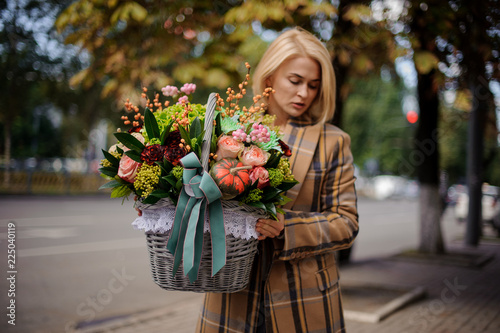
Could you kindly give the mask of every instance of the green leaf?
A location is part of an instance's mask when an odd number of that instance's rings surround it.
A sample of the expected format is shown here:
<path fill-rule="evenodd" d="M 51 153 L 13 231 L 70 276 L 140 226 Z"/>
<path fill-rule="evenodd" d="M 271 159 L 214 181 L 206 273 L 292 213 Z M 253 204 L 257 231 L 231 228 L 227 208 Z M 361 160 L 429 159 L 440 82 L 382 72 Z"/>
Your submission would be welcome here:
<path fill-rule="evenodd" d="M 109 176 L 113 178 L 117 175 L 118 170 L 117 168 L 109 167 L 102 167 L 98 169 L 99 172 L 107 176 Z"/>
<path fill-rule="evenodd" d="M 154 191 L 150 194 L 150 196 L 154 196 L 160 198 L 165 198 L 169 196 L 169 192 L 161 189 L 158 189 Z"/>
<path fill-rule="evenodd" d="M 113 166 L 117 167 L 119 166 L 119 162 L 120 160 L 108 152 L 104 150 L 102 150 L 104 156 Z"/>
<path fill-rule="evenodd" d="M 161 135 L 161 140 L 160 138 L 161 145 L 165 145 L 166 140 L 168 137 L 170 133 L 171 128 L 173 123 L 173 121 L 166 126 L 166 127 Z"/>
<path fill-rule="evenodd" d="M 161 198 L 154 196 L 150 195 L 142 201 L 142 203 L 147 204 L 154 204 L 160 200 Z"/>
<path fill-rule="evenodd" d="M 191 139 L 190 135 L 189 134 L 186 129 L 182 126 L 179 126 L 179 130 L 181 135 L 181 138 L 184 139 L 186 144 L 192 146 Z"/>
<path fill-rule="evenodd" d="M 133 150 L 128 150 L 130 151 L 125 152 L 125 155 L 129 157 L 133 160 L 139 163 L 142 163 L 141 158 L 141 153 L 138 152 Z"/>
<path fill-rule="evenodd" d="M 221 113 L 219 112 L 216 113 L 215 119 L 216 123 L 214 129 L 215 133 L 215 137 L 218 138 L 221 134 L 222 136 L 222 120 Z"/>
<path fill-rule="evenodd" d="M 256 202 L 251 202 L 246 204 L 249 206 L 250 206 L 262 209 L 265 211 L 266 211 L 266 206 L 260 201 Z"/>
<path fill-rule="evenodd" d="M 283 191 L 287 191 L 295 186 L 295 185 L 299 183 L 296 181 L 283 181 L 278 187 L 279 189 Z"/>
<path fill-rule="evenodd" d="M 276 205 L 283 206 L 285 205 L 289 202 L 293 200 L 288 197 L 284 195 L 280 195 L 282 196 L 279 196 L 279 201 L 275 203 L 278 204 Z"/>
<path fill-rule="evenodd" d="M 192 122 L 190 126 L 190 136 L 191 138 L 195 138 L 199 137 L 202 132 L 203 128 L 202 128 L 200 119 L 197 116 Z"/>
<path fill-rule="evenodd" d="M 120 132 L 116 133 L 114 133 L 114 136 L 123 144 L 128 148 L 136 151 L 140 153 L 144 150 L 145 146 L 137 139 L 132 135 L 128 133 Z"/>
<path fill-rule="evenodd" d="M 160 139 L 160 131 L 158 125 L 158 124 L 154 115 L 150 110 L 149 108 L 145 108 L 144 115 L 144 123 L 147 134 L 150 140 L 154 138 Z"/>
<path fill-rule="evenodd" d="M 277 219 L 276 212 L 276 207 L 274 203 L 264 203 L 266 210 L 273 218 Z"/>
<path fill-rule="evenodd" d="M 160 178 L 159 181 L 159 188 L 164 189 L 162 190 L 167 190 L 171 191 L 170 190 L 172 187 L 173 186 L 162 178 Z"/>
<path fill-rule="evenodd" d="M 109 182 L 104 184 L 100 187 L 99 186 L 99 190 L 110 188 L 114 188 L 118 186 L 120 186 L 124 185 L 116 180 L 113 180 Z"/>
<path fill-rule="evenodd" d="M 162 179 L 169 183 L 171 186 L 175 188 L 178 181 L 176 177 L 174 175 L 170 174 L 169 175 L 161 178 Z"/>
<path fill-rule="evenodd" d="M 270 201 L 275 198 L 278 194 L 282 192 L 283 191 L 277 188 L 267 187 L 266 187 L 263 192 L 261 201 L 264 202 Z"/>
<path fill-rule="evenodd" d="M 283 154 L 279 152 L 274 150 L 272 152 L 271 150 L 271 155 L 268 160 L 265 166 L 266 169 L 271 168 L 277 168 L 278 165 L 281 157 L 282 155 Z"/>
<path fill-rule="evenodd" d="M 169 174 L 173 168 L 173 166 L 169 161 L 164 158 L 163 161 L 159 162 L 156 162 L 156 163 L 162 170 L 164 174 Z"/>
<path fill-rule="evenodd" d="M 111 193 L 111 198 L 115 198 L 127 196 L 131 193 L 132 193 L 132 190 L 126 185 L 121 185 L 121 186 L 114 188 Z"/>

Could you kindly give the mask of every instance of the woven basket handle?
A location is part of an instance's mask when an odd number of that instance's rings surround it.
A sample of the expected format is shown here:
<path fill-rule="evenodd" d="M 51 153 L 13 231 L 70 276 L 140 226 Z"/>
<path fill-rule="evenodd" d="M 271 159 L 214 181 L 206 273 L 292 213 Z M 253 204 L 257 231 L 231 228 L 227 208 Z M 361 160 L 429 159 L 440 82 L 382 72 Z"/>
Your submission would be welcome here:
<path fill-rule="evenodd" d="M 208 99 L 207 104 L 204 126 L 205 132 L 203 140 L 201 158 L 201 162 L 204 170 L 208 171 L 208 164 L 210 151 L 213 122 L 215 115 L 216 100 L 217 100 L 215 93 L 211 93 Z"/>

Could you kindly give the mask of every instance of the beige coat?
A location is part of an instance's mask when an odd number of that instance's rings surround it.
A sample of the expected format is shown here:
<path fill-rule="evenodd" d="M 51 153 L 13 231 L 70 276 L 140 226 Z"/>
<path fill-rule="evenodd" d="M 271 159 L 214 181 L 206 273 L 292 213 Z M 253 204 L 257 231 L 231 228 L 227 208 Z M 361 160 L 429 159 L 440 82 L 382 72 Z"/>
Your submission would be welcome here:
<path fill-rule="evenodd" d="M 358 231 L 357 201 L 354 184 L 354 169 L 349 136 L 333 125 L 314 125 L 290 122 L 285 131 L 284 141 L 290 145 L 293 154 L 290 160 L 294 175 L 301 183 L 286 193 L 293 201 L 286 207 L 284 239 L 268 239 L 261 242 L 259 255 L 255 261 L 249 286 L 241 292 L 229 294 L 207 293 L 196 332 L 262 332 L 263 327 L 265 332 L 345 332 L 334 251 L 350 247 Z"/>

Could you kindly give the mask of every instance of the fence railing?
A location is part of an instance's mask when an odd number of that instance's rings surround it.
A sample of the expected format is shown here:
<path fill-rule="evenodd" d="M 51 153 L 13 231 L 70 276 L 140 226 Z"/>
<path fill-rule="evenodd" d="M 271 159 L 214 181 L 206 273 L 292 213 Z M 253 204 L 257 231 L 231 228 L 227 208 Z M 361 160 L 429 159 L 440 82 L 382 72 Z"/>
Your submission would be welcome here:
<path fill-rule="evenodd" d="M 36 171 L 32 172 L 26 171 L 12 171 L 6 180 L 4 172 L 0 172 L 0 194 L 91 194 L 104 193 L 104 191 L 99 191 L 98 188 L 107 181 L 97 174 L 63 173 Z"/>

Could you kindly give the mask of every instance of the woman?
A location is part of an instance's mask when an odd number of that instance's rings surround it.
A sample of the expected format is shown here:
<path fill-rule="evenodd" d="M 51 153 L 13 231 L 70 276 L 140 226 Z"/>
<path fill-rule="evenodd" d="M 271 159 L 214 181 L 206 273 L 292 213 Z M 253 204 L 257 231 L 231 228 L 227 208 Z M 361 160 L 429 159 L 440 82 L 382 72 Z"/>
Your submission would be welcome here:
<path fill-rule="evenodd" d="M 335 77 L 328 52 L 317 38 L 302 29 L 296 28 L 281 34 L 270 46 L 261 60 L 254 75 L 253 92 L 262 91 L 266 87 L 272 87 L 276 92 L 269 97 L 268 113 L 276 116 L 276 124 L 282 128 L 285 140 L 292 149 L 291 165 L 293 173 L 300 183 L 286 193 L 293 200 L 285 206 L 285 215 L 279 215 L 278 221 L 270 219 L 260 219 L 255 228 L 261 235 L 259 254 L 255 261 L 249 286 L 243 291 L 230 294 L 207 293 L 205 297 L 197 332 L 345 332 L 334 251 L 350 247 L 358 231 L 357 201 L 354 184 L 354 169 L 349 136 L 336 127 L 327 123 L 333 116 L 335 101 Z"/>

